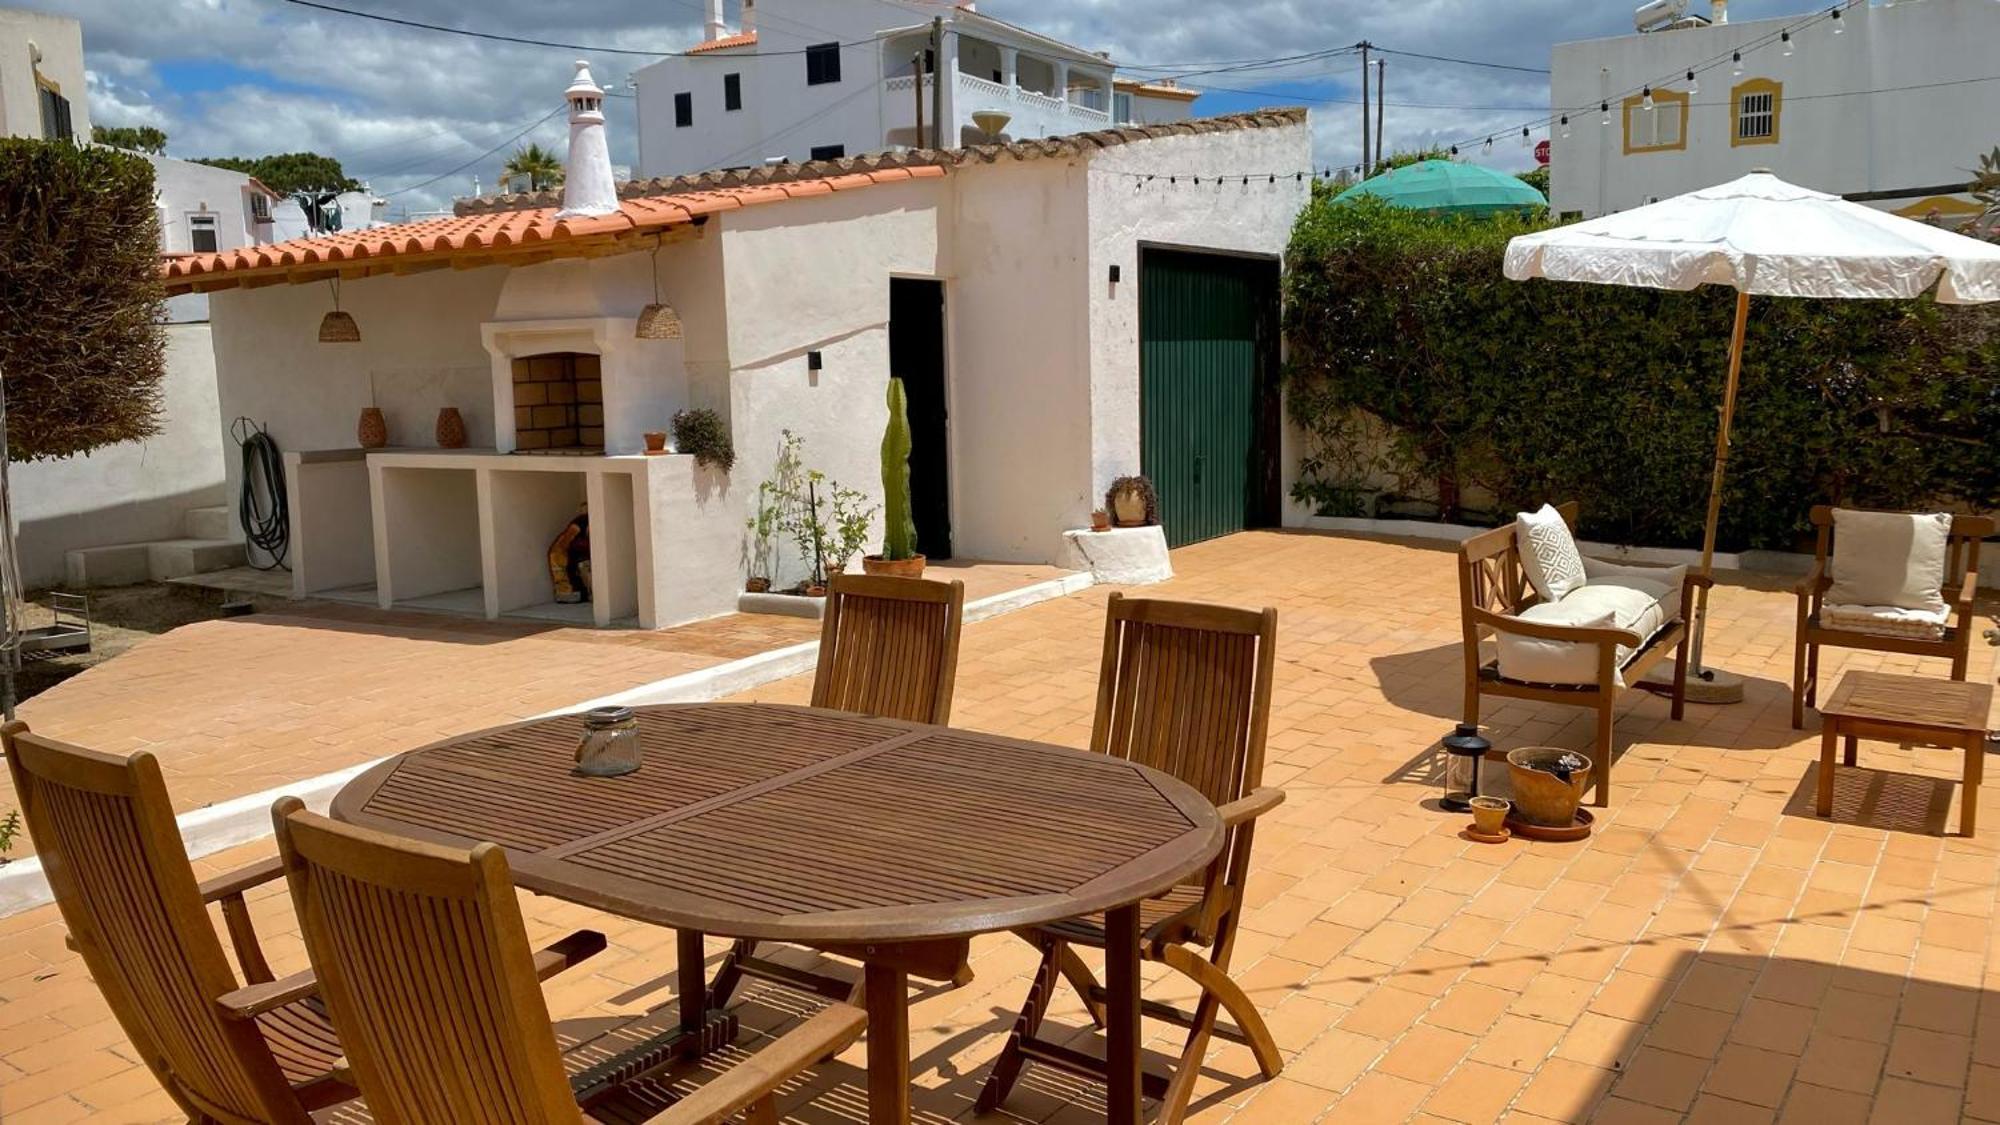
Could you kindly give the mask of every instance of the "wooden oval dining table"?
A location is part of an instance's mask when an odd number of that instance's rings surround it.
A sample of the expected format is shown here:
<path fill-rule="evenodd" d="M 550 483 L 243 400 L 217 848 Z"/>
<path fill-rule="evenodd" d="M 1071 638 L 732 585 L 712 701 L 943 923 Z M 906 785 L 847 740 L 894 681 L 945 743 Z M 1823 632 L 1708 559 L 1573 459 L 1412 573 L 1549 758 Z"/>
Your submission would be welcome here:
<path fill-rule="evenodd" d="M 1139 957 L 1139 903 L 1201 872 L 1219 853 L 1225 832 L 1217 810 L 1194 789 L 1159 771 L 1101 754 L 991 734 L 804 707 L 768 704 L 686 704 L 637 708 L 642 766 L 613 779 L 576 775 L 572 757 L 584 724 L 579 714 L 542 718 L 446 740 L 384 760 L 337 793 L 330 812 L 340 820 L 460 848 L 489 840 L 504 848 L 518 887 L 677 931 L 679 1048 L 709 1050 L 735 1036 L 734 1016 L 707 1008 L 704 935 L 794 942 L 863 961 L 870 1122 L 903 1125 L 910 1116 L 909 974 L 945 980 L 964 965 L 971 936 L 1102 912 L 1109 934 L 1106 956 L 1107 1118 L 1116 1125 L 1137 1125 L 1141 1111 Z"/>

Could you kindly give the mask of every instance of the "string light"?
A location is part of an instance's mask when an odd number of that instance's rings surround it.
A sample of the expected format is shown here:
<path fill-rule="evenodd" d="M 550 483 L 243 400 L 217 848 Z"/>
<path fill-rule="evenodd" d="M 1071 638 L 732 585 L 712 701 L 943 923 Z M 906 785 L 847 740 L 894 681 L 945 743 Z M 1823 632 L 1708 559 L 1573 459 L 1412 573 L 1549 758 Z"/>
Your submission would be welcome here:
<path fill-rule="evenodd" d="M 1493 139 L 1489 134 L 1485 139 L 1482 152 L 1487 153 L 1491 153 L 1493 146 Z"/>
<path fill-rule="evenodd" d="M 1521 134 L 1521 146 L 1525 148 L 1529 145 L 1530 139 L 1530 132 L 1529 127 L 1523 126 Z"/>
<path fill-rule="evenodd" d="M 1611 125 L 1611 120 L 1608 101 L 1604 101 L 1600 103 L 1601 116 L 1601 120 L 1600 124 L 1607 127 Z"/>
<path fill-rule="evenodd" d="M 1565 139 L 1570 138 L 1571 134 L 1569 119 L 1568 115 L 1563 115 L 1560 120 L 1560 136 Z"/>
<path fill-rule="evenodd" d="M 1782 53 L 1784 57 L 1791 57 L 1794 52 L 1791 36 L 1789 30 L 1781 31 L 1780 40 L 1783 48 Z"/>
<path fill-rule="evenodd" d="M 1839 8 L 1830 9 L 1830 17 L 1833 22 L 1833 34 L 1838 35 L 1842 34 L 1844 29 L 1841 23 L 1842 13 Z"/>
<path fill-rule="evenodd" d="M 1641 105 L 1643 109 L 1650 110 L 1654 109 L 1654 100 L 1649 84 L 1643 88 Z"/>
<path fill-rule="evenodd" d="M 1733 53 L 1733 75 L 1738 77 L 1742 76 L 1744 70 L 1741 51 L 1738 50 Z"/>
<path fill-rule="evenodd" d="M 1688 95 L 1693 96 L 1699 94 L 1699 85 L 1694 69 L 1689 69 L 1686 73 L 1686 77 L 1688 84 Z"/>
<path fill-rule="evenodd" d="M 1452 145 L 1449 150 L 1449 155 L 1455 158 L 1459 152 L 1458 146 Z"/>

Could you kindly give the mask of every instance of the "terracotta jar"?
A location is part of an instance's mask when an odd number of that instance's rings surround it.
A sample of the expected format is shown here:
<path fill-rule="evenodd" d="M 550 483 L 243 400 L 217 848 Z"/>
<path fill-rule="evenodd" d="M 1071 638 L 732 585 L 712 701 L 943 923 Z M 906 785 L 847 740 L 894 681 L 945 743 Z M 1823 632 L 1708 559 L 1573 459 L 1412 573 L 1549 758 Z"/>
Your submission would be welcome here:
<path fill-rule="evenodd" d="M 648 431 L 641 434 L 645 444 L 645 452 L 650 455 L 659 455 L 665 453 L 667 436 L 665 432 L 657 431 Z"/>
<path fill-rule="evenodd" d="M 436 443 L 440 448 L 451 449 L 463 448 L 467 442 L 467 431 L 465 423 L 458 408 L 446 406 L 440 409 L 436 423 L 435 431 Z"/>
<path fill-rule="evenodd" d="M 920 553 L 908 559 L 898 560 L 888 560 L 876 555 L 863 556 L 863 567 L 866 574 L 873 575 L 909 578 L 921 578 L 927 562 L 926 556 Z"/>
<path fill-rule="evenodd" d="M 370 406 L 362 409 L 357 426 L 357 442 L 362 449 L 377 449 L 385 447 L 388 441 L 388 435 L 385 417 L 379 407 Z"/>

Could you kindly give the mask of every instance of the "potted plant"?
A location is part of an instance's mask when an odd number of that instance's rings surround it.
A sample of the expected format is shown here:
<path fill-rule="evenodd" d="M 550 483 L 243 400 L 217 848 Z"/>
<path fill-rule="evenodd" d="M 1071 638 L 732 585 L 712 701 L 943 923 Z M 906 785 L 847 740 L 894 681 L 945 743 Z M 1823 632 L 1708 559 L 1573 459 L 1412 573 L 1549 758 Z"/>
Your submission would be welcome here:
<path fill-rule="evenodd" d="M 889 417 L 881 447 L 884 500 L 884 536 L 881 554 L 864 557 L 863 563 L 866 573 L 912 578 L 921 577 L 926 563 L 925 556 L 916 551 L 916 532 L 911 511 L 909 455 L 912 445 L 904 387 L 899 378 L 889 380 L 887 399 Z"/>
<path fill-rule="evenodd" d="M 694 455 L 698 465 L 718 469 L 725 473 L 733 469 L 734 459 L 733 445 L 727 427 L 717 412 L 706 409 L 678 410 L 671 419 L 676 452 Z"/>
<path fill-rule="evenodd" d="M 835 483 L 831 486 L 831 525 L 829 529 L 828 574 L 843 573 L 849 561 L 862 551 L 867 541 L 869 528 L 877 508 L 866 503 L 867 496 L 858 490 L 842 487 Z"/>
<path fill-rule="evenodd" d="M 1106 507 L 1117 527 L 1134 527 L 1159 524 L 1158 500 L 1156 491 L 1151 481 L 1143 475 L 1130 475 L 1115 479 L 1106 493 Z"/>
<path fill-rule="evenodd" d="M 1091 531 L 1100 532 L 1108 530 L 1111 526 L 1109 512 L 1101 508 L 1093 511 L 1091 515 Z"/>
<path fill-rule="evenodd" d="M 775 537 L 780 529 L 783 495 L 773 481 L 764 481 L 759 484 L 757 507 L 754 515 L 746 520 L 746 528 L 751 535 L 747 548 L 749 574 L 746 581 L 746 591 L 752 593 L 768 592 L 771 585 L 771 559 L 775 546 Z"/>
<path fill-rule="evenodd" d="M 649 455 L 663 455 L 667 452 L 666 447 L 667 434 L 663 431 L 646 431 L 642 435 L 645 447 L 645 453 Z"/>

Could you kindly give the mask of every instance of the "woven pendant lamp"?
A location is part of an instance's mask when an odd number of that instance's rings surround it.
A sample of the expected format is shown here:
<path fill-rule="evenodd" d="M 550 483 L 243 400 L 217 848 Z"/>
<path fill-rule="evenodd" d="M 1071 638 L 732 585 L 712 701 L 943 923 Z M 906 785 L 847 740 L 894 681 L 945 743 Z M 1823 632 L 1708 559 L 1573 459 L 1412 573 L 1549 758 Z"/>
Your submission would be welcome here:
<path fill-rule="evenodd" d="M 654 299 L 640 312 L 635 329 L 635 337 L 641 339 L 683 339 L 683 325 L 676 311 L 670 305 L 660 302 L 657 273 L 658 248 L 654 248 L 649 266 L 652 277 Z"/>
<path fill-rule="evenodd" d="M 357 323 L 350 314 L 340 309 L 338 277 L 330 279 L 335 307 L 323 317 L 317 334 L 320 343 L 351 343 L 361 341 Z"/>

